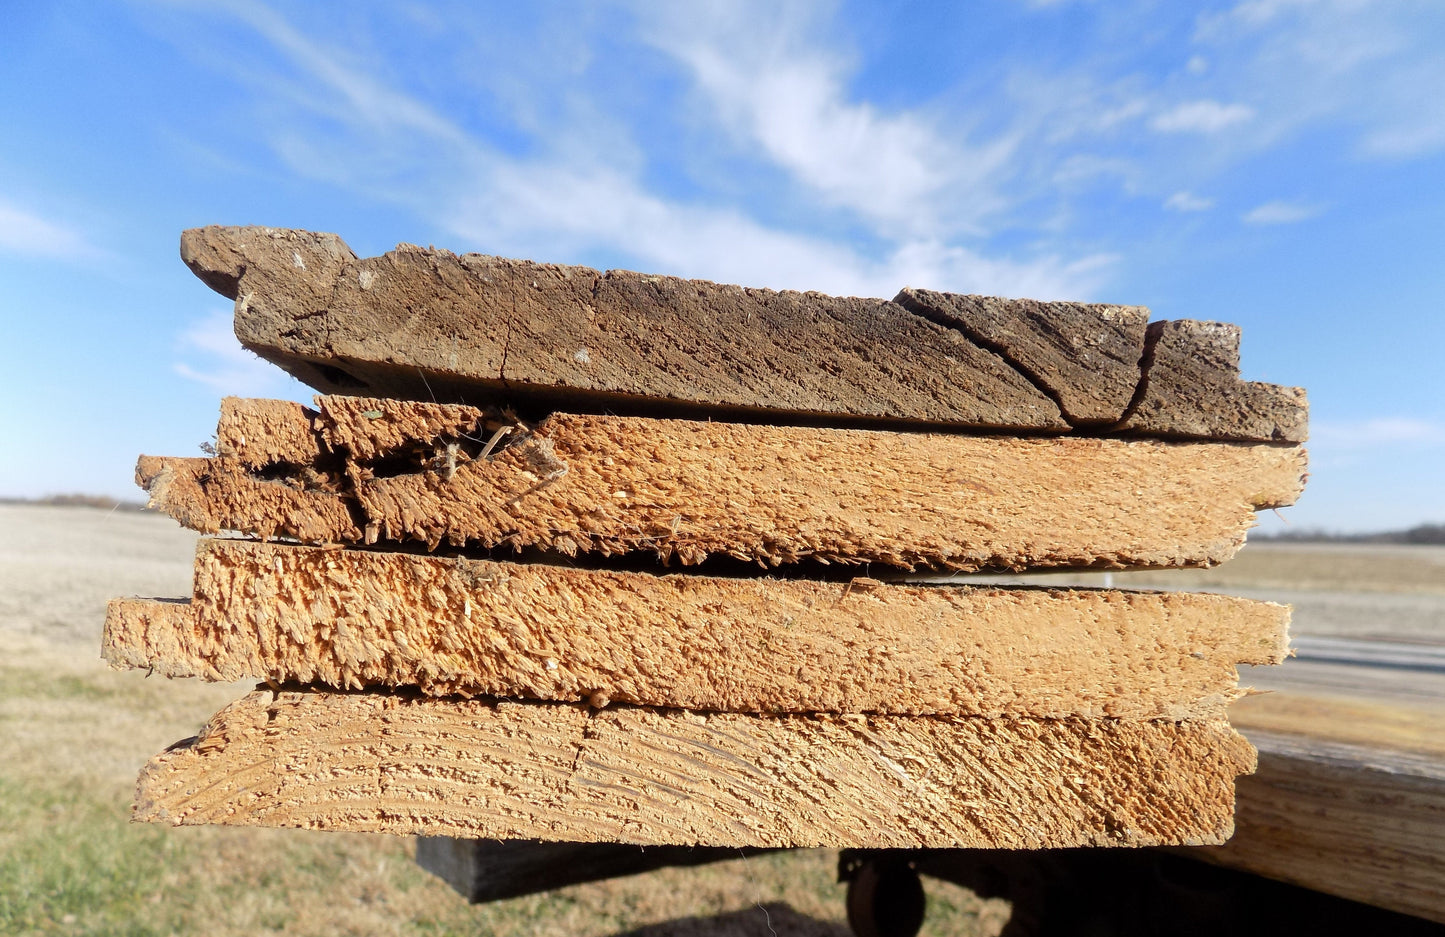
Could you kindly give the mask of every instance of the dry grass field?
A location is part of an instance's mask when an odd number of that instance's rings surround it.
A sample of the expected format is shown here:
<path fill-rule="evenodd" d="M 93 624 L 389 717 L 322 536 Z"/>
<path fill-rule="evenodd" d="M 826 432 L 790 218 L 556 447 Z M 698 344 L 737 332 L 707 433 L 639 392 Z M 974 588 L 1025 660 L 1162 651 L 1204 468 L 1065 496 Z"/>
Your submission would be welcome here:
<path fill-rule="evenodd" d="M 187 596 L 195 537 L 164 517 L 77 507 L 0 505 L 0 888 L 0 934 L 380 935 L 687 935 L 691 937 L 845 935 L 843 889 L 834 882 L 836 853 L 803 851 L 658 872 L 475 907 L 413 864 L 411 840 L 392 837 L 226 828 L 168 828 L 128 823 L 135 776 L 146 758 L 196 731 L 211 713 L 250 687 L 161 680 L 137 672 L 113 673 L 97 658 L 105 603 L 116 594 Z M 1008 917 L 1005 903 L 980 901 L 964 889 L 930 880 L 928 934 L 995 935 Z"/>

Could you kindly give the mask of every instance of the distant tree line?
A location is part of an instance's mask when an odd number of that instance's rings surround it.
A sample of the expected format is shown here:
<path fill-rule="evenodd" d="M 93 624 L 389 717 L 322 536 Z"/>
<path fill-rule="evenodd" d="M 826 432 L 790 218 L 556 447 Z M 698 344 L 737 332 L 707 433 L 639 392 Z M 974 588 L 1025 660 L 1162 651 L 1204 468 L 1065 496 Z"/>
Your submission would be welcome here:
<path fill-rule="evenodd" d="M 97 508 L 105 510 L 138 511 L 146 510 L 146 506 L 143 502 L 117 499 L 107 496 L 76 493 L 48 495 L 36 498 L 0 497 L 0 504 L 27 504 L 36 505 Z"/>
<path fill-rule="evenodd" d="M 1258 541 L 1311 542 L 1365 543 L 1423 545 L 1445 545 L 1445 524 L 1427 523 L 1403 530 L 1369 533 L 1346 534 L 1326 531 L 1318 528 L 1283 531 L 1275 534 L 1253 534 L 1250 539 Z"/>

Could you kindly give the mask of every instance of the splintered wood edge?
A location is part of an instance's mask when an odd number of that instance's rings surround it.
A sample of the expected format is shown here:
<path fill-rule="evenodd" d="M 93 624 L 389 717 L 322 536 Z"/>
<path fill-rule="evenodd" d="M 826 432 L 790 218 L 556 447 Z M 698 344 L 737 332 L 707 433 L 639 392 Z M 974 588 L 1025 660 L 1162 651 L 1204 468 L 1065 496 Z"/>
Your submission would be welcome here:
<path fill-rule="evenodd" d="M 169 677 L 200 677 L 214 681 L 227 680 L 217 670 L 186 651 L 197 628 L 195 609 L 190 600 L 123 597 L 108 601 L 102 640 L 102 658 L 114 670 L 139 669 Z"/>
<path fill-rule="evenodd" d="M 225 414 L 229 432 L 254 450 L 208 461 L 143 457 L 137 473 L 155 505 L 203 533 L 229 528 L 260 537 L 289 536 L 305 542 L 402 541 L 614 554 L 643 550 L 690 565 L 718 553 L 774 565 L 804 560 L 966 570 L 1054 565 L 1112 568 L 1216 565 L 1236 552 L 1257 510 L 1291 505 L 1302 490 L 1306 460 L 1302 449 L 1256 444 L 1070 438 L 975 437 L 555 414 L 534 430 L 491 423 L 482 411 L 463 406 L 323 396 L 313 418 L 289 403 L 290 423 L 278 427 L 269 401 L 229 400 Z M 1024 483 L 987 475 L 995 457 L 1054 473 L 1031 484 L 1050 486 L 1064 463 L 1099 476 L 1091 485 L 1062 483 L 1045 513 Z M 807 448 L 806 461 L 785 451 L 746 470 L 696 460 L 698 447 L 755 453 Z M 282 462 L 260 475 L 244 466 L 281 451 L 304 457 L 306 446 L 331 452 L 308 463 Z M 1167 530 L 1141 525 L 1115 531 L 1090 521 L 1092 514 L 1169 519 Z M 404 450 L 416 464 L 409 474 L 390 465 L 383 477 L 373 477 L 372 462 Z M 784 494 L 802 486 L 808 494 L 760 500 L 754 488 L 763 474 Z M 1017 517 L 1010 528 L 997 530 L 982 518 Z M 647 492 L 641 503 L 616 501 L 636 488 Z M 723 508 L 742 502 L 746 519 Z M 939 475 L 939 464 L 952 465 L 954 478 Z M 1189 503 L 1209 509 L 1183 515 Z M 673 487 L 653 490 L 663 476 Z M 303 447 L 292 437 L 314 435 Z"/>
<path fill-rule="evenodd" d="M 354 499 L 342 491 L 308 489 L 261 479 L 233 459 L 141 456 L 137 464 L 136 481 L 148 494 L 148 506 L 161 511 L 189 529 L 210 534 L 232 529 L 265 539 L 285 535 L 307 543 L 361 542 L 366 531 L 356 523 L 352 506 Z"/>
<path fill-rule="evenodd" d="M 1004 719 L 865 716 L 756 716 L 620 707 L 594 714 L 578 705 L 440 700 L 393 695 L 256 691 L 218 713 L 201 735 L 153 758 L 139 778 L 134 819 L 182 826 L 209 823 L 483 838 L 747 847 L 1039 848 L 1216 844 L 1231 834 L 1235 778 L 1254 769 L 1254 749 L 1224 722 Z"/>
<path fill-rule="evenodd" d="M 1150 718 L 1220 718 L 1239 693 L 1236 663 L 1277 664 L 1286 653 L 1288 608 L 1271 603 L 1209 594 L 1024 589 L 741 579 L 573 569 L 553 566 L 207 540 L 198 544 L 194 596 L 190 606 L 122 599 L 112 604 L 106 630 L 106 659 L 179 676 L 324 685 L 340 689 L 416 686 L 429 695 L 481 695 L 751 712 L 863 712 Z"/>

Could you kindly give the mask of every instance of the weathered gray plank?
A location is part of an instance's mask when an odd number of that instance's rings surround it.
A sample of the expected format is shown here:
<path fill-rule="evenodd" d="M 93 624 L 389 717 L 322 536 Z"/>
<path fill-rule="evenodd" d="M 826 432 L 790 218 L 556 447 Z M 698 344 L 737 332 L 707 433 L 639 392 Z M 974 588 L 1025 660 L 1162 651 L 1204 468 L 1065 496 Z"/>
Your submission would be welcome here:
<path fill-rule="evenodd" d="M 999 299 L 905 289 L 895 301 L 749 288 L 681 278 L 538 263 L 403 245 L 379 257 L 358 259 L 336 235 L 257 227 L 208 227 L 184 232 L 181 257 L 204 282 L 236 301 L 236 333 L 245 346 L 325 392 L 523 407 L 532 413 L 571 409 L 769 421 L 889 422 L 1027 432 L 1104 431 L 1123 417 L 1128 431 L 1156 436 L 1274 441 L 1303 440 L 1306 415 L 1302 390 L 1238 381 L 1238 330 L 1195 323 L 1156 323 L 1142 339 L 1147 310 L 1141 307 Z M 1149 381 L 1141 385 L 1141 355 Z"/>
<path fill-rule="evenodd" d="M 1303 442 L 1307 437 L 1307 402 L 1303 389 L 1239 380 L 1239 349 L 1241 332 L 1238 326 L 1224 323 L 1177 320 L 1151 323 L 1148 328 L 1143 380 L 1137 402 L 1119 428 L 1143 434 L 1199 438 Z"/>
<path fill-rule="evenodd" d="M 1068 430 L 1055 404 L 999 356 L 977 346 L 957 330 L 937 325 L 889 301 L 749 288 L 635 273 L 536 263 L 403 245 L 381 257 L 358 259 L 336 236 L 281 229 L 208 227 L 184 232 L 182 258 L 201 279 L 236 301 L 236 333 L 245 346 L 326 392 L 366 392 L 372 395 L 471 402 L 529 393 L 616 406 L 631 398 L 692 408 L 777 411 L 801 415 L 896 419 L 1037 431 Z"/>
<path fill-rule="evenodd" d="M 1225 846 L 1189 850 L 1191 854 L 1222 864 L 1374 905 L 1445 923 L 1445 762 L 1437 755 L 1340 743 L 1317 738 L 1249 730 L 1249 738 L 1260 750 L 1257 773 L 1237 782 L 1236 834 Z"/>
<path fill-rule="evenodd" d="M 1075 427 L 1114 424 L 1123 417 L 1138 385 L 1149 311 L 1145 307 L 1010 299 L 906 288 L 894 301 L 934 321 L 958 327 L 980 344 L 1001 354 L 1059 404 L 1064 415 Z"/>

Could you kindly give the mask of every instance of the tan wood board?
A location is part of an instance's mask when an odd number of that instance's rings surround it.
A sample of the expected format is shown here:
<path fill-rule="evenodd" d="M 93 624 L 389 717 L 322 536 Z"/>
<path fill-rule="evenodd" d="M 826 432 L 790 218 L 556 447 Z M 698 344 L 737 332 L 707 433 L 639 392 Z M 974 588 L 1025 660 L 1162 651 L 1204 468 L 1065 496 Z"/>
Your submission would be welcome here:
<path fill-rule="evenodd" d="M 1288 609 L 1274 604 L 1213 595 L 889 585 L 866 579 L 848 583 L 650 574 L 205 539 L 198 547 L 193 600 L 188 604 L 115 599 L 107 617 L 103 654 L 112 664 L 222 681 L 248 678 L 352 688 L 419 685 L 428 694 L 518 696 L 567 701 L 584 699 L 722 711 L 863 712 L 1158 718 L 1221 718 L 1237 691 L 1236 663 L 1277 663 L 1285 656 Z"/>
<path fill-rule="evenodd" d="M 987 298 L 906 289 L 895 301 L 758 289 L 664 276 L 538 263 L 404 245 L 380 257 L 360 259 L 335 235 L 275 228 L 211 226 L 182 234 L 181 257 L 203 281 L 236 302 L 236 331 L 243 344 L 324 392 L 466 402 L 525 402 L 549 408 L 702 411 L 713 415 L 786 414 L 834 419 L 886 419 L 1027 431 L 1100 430 L 1124 417 L 1148 367 L 1184 367 L 1184 384 L 1194 380 L 1189 355 L 1144 357 L 1143 308 Z M 1152 434 L 1194 436 L 1205 425 L 1211 438 L 1303 441 L 1306 413 L 1302 391 L 1241 383 L 1216 372 L 1204 391 L 1179 395 L 1130 426 Z"/>
<path fill-rule="evenodd" d="M 1258 774 L 1238 782 L 1237 832 L 1226 846 L 1189 851 L 1197 857 L 1339 896 L 1445 923 L 1445 759 L 1407 751 L 1251 730 L 1247 734 L 1260 749 Z"/>
<path fill-rule="evenodd" d="M 615 707 L 595 712 L 583 705 L 442 700 L 381 694 L 334 694 L 261 690 L 218 713 L 200 736 L 153 758 L 139 777 L 135 818 L 177 824 L 211 823 L 509 839 L 720 846 L 937 847 L 1025 848 L 1214 843 L 1231 831 L 1234 777 L 1253 768 L 1253 750 L 1223 722 L 997 719 L 889 716 L 758 716 Z"/>
<path fill-rule="evenodd" d="M 1123 439 L 991 437 L 555 414 L 531 431 L 519 426 L 489 453 L 485 448 L 502 427 L 480 410 L 460 406 L 327 396 L 306 419 L 315 430 L 310 442 L 292 432 L 268 435 L 274 410 L 252 422 L 244 417 L 252 402 L 228 399 L 217 460 L 142 459 L 138 476 L 156 506 L 205 533 L 229 529 L 264 537 L 284 535 L 312 542 L 397 541 L 612 555 L 643 552 L 689 565 L 719 554 L 768 566 L 807 561 L 953 570 L 1058 566 L 1104 568 L 1210 566 L 1227 560 L 1240 546 L 1257 510 L 1294 503 L 1302 488 L 1307 460 L 1300 447 Z M 252 445 L 271 455 L 284 447 L 293 455 L 262 471 L 250 471 Z M 342 502 L 316 517 L 311 506 L 327 496 Z"/>
<path fill-rule="evenodd" d="M 285 536 L 311 543 L 359 542 L 365 538 L 365 525 L 358 525 L 352 507 L 354 500 L 336 484 L 307 487 L 306 472 L 299 469 L 293 481 L 259 477 L 237 462 L 225 459 L 143 456 L 137 461 L 136 480 L 147 491 L 149 506 L 159 509 L 187 528 L 205 533 L 238 531 L 266 538 Z"/>
<path fill-rule="evenodd" d="M 1327 742 L 1371 747 L 1386 751 L 1407 752 L 1435 758 L 1445 765 L 1445 700 L 1387 701 L 1354 694 L 1286 691 L 1253 694 L 1237 700 L 1230 706 L 1229 715 L 1234 724 L 1248 731 L 1301 737 Z M 1394 682 L 1407 685 L 1414 674 L 1399 670 L 1384 670 Z"/>
<path fill-rule="evenodd" d="M 1301 686 L 1243 697 L 1230 707 L 1230 719 L 1259 749 L 1259 771 L 1238 783 L 1237 832 L 1226 846 L 1190 851 L 1195 856 L 1342 897 L 1445 923 L 1445 711 L 1435 674 L 1403 668 L 1347 668 L 1318 664 L 1308 670 L 1378 671 L 1387 680 L 1360 680 L 1357 692 L 1340 685 L 1334 693 L 1309 689 L 1300 667 L 1294 661 L 1277 671 L 1283 679 L 1293 666 Z"/>

